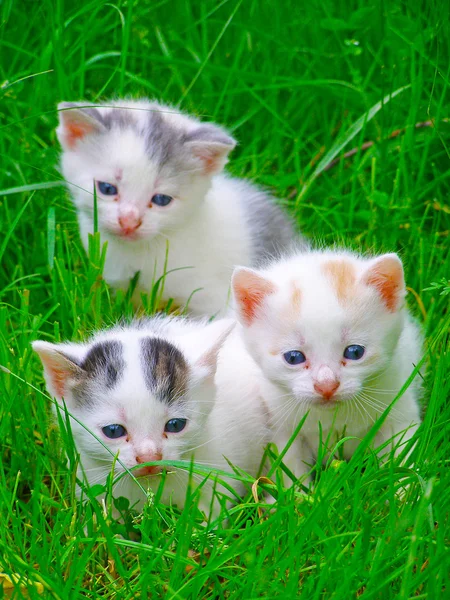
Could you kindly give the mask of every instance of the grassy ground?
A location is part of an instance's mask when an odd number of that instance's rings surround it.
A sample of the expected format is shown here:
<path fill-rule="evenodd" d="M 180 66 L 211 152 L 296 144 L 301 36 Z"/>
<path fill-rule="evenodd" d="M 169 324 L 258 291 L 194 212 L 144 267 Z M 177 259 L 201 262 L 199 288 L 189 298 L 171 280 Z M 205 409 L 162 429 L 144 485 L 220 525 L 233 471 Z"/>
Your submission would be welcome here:
<path fill-rule="evenodd" d="M 449 247 L 450 235 L 449 176 L 449 24 L 447 1 L 315 0 L 308 2 L 148 0 L 6 2 L 0 3 L 0 364 L 11 371 L 0 374 L 0 571 L 21 575 L 21 586 L 10 592 L 16 598 L 192 598 L 365 598 L 370 599 L 449 598 L 450 415 L 449 398 Z M 426 329 L 429 368 L 424 387 L 424 419 L 413 456 L 416 467 L 405 471 L 393 463 L 380 466 L 368 452 L 319 472 L 312 496 L 301 496 L 298 489 L 279 490 L 277 510 L 261 518 L 252 494 L 234 510 L 227 529 L 207 530 L 190 502 L 181 515 L 154 502 L 119 538 L 117 529 L 95 501 L 83 509 L 73 499 L 75 457 L 68 467 L 51 421 L 40 366 L 29 345 L 33 339 L 79 338 L 131 310 L 124 298 L 112 298 L 99 277 L 102 263 L 94 243 L 88 260 L 80 247 L 74 213 L 63 188 L 41 185 L 58 180 L 55 106 L 58 100 L 96 100 L 129 94 L 154 96 L 228 125 L 240 141 L 229 170 L 272 188 L 296 218 L 305 233 L 326 243 L 338 242 L 361 249 L 400 251 L 405 261 L 411 309 Z M 404 475 L 411 484 L 402 498 L 393 493 Z M 327 170 L 325 165 L 354 148 L 360 149 Z M 365 141 L 375 141 L 369 149 L 360 150 Z"/>

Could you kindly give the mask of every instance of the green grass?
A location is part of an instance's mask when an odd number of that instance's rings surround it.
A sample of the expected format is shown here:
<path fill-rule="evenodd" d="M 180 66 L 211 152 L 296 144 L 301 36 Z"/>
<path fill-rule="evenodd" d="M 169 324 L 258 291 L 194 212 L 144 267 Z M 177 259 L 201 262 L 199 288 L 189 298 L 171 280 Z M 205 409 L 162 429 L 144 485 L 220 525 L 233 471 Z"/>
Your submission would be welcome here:
<path fill-rule="evenodd" d="M 448 114 L 450 67 L 448 5 L 447 1 L 315 0 L 307 2 L 148 0 L 5 2 L 0 5 L 0 363 L 12 372 L 0 372 L 0 571 L 18 574 L 24 578 L 11 596 L 37 598 L 124 598 L 210 599 L 303 598 L 369 599 L 448 598 L 450 475 L 449 341 L 450 145 Z M 80 246 L 74 211 L 63 188 L 50 184 L 58 180 L 55 103 L 62 100 L 100 100 L 116 95 L 153 96 L 229 126 L 240 141 L 229 166 L 231 172 L 272 188 L 306 233 L 324 244 L 338 243 L 367 251 L 399 251 L 405 261 L 411 311 L 422 321 L 426 335 L 428 368 L 424 388 L 424 419 L 411 460 L 405 469 L 392 461 L 380 466 L 370 452 L 356 454 L 350 462 L 319 469 L 312 495 L 302 495 L 299 489 L 282 490 L 278 470 L 272 475 L 278 486 L 276 509 L 260 517 L 257 503 L 251 494 L 232 511 L 227 528 L 208 529 L 198 516 L 193 492 L 181 514 L 154 499 L 134 522 L 116 526 L 95 500 L 79 507 L 73 496 L 76 457 L 69 445 L 69 466 L 51 420 L 40 365 L 29 344 L 33 339 L 78 339 L 132 311 L 126 296 L 112 297 L 100 277 L 102 260 L 98 239 L 93 239 L 89 259 Z M 373 140 L 374 145 L 326 169 L 330 160 Z M 403 476 L 411 483 L 403 497 L 394 494 Z M 414 127 L 430 119 L 433 127 Z"/>

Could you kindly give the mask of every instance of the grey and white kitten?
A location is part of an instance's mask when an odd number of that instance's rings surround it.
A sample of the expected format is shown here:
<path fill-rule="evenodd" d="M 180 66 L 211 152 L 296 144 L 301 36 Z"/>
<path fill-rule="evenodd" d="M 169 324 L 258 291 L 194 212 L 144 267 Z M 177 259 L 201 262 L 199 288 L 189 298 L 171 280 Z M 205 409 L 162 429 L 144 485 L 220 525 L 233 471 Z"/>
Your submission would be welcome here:
<path fill-rule="evenodd" d="M 185 306 L 189 300 L 189 309 L 193 314 L 210 316 L 224 309 L 227 304 L 231 273 L 235 264 L 255 265 L 266 256 L 290 245 L 294 237 L 292 224 L 270 196 L 251 183 L 222 174 L 229 153 L 237 143 L 222 127 L 202 122 L 175 109 L 145 99 L 137 101 L 120 100 L 100 106 L 64 102 L 58 105 L 60 120 L 57 135 L 63 149 L 61 164 L 63 174 L 69 186 L 78 215 L 82 241 L 87 249 L 88 235 L 94 228 L 94 188 L 98 198 L 98 227 L 103 240 L 109 242 L 104 277 L 113 288 L 126 288 L 136 272 L 140 271 L 139 288 L 147 293 L 166 270 L 163 300 L 173 299 L 178 306 Z M 170 246 L 166 265 L 167 242 Z"/>
<path fill-rule="evenodd" d="M 133 326 L 101 332 L 85 343 L 54 344 L 43 341 L 35 341 L 32 346 L 42 360 L 48 390 L 60 403 L 63 398 L 71 415 L 77 418 L 87 429 L 72 419 L 71 426 L 75 443 L 81 459 L 79 478 L 85 473 L 89 484 L 104 483 L 113 466 L 117 475 L 129 468 L 144 488 L 155 491 L 160 484 L 162 467 L 142 464 L 151 461 L 189 461 L 193 458 L 197 464 L 231 473 L 229 461 L 253 476 L 257 475 L 268 433 L 267 415 L 262 407 L 249 371 L 244 365 L 249 359 L 241 346 L 235 350 L 230 332 L 234 326 L 233 320 L 225 319 L 208 324 L 166 317 L 161 317 L 138 323 Z M 164 466 L 167 472 L 161 501 L 183 507 L 190 478 L 188 470 Z M 114 490 L 117 495 L 127 497 L 133 507 L 141 508 L 146 498 L 136 480 L 127 473 Z M 208 514 L 212 503 L 213 515 L 217 514 L 219 506 L 215 498 L 213 502 L 214 474 L 201 489 L 200 507 Z M 230 478 L 227 482 L 240 494 L 243 490 L 241 484 Z M 230 339 L 227 352 L 217 360 L 226 337 Z M 194 481 L 204 481 L 205 475 L 194 474 Z M 235 368 L 238 364 L 244 368 L 240 372 Z M 102 440 L 105 448 L 92 434 Z M 117 454 L 120 461 L 113 462 Z"/>

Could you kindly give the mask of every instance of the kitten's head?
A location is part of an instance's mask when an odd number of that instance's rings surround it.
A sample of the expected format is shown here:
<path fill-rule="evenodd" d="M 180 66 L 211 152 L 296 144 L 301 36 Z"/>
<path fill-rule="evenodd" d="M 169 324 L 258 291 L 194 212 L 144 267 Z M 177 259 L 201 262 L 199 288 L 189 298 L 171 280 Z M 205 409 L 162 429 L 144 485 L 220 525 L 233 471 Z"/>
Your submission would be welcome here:
<path fill-rule="evenodd" d="M 53 344 L 42 341 L 33 342 L 33 348 L 42 360 L 48 391 L 59 400 L 64 399 L 69 411 L 90 430 L 111 450 L 112 455 L 85 429 L 73 420 L 71 424 L 74 438 L 82 459 L 87 456 L 98 464 L 104 464 L 106 473 L 111 467 L 114 455 L 119 454 L 120 461 L 130 469 L 144 462 L 163 460 L 181 460 L 187 458 L 203 434 L 207 419 L 213 405 L 215 395 L 214 376 L 219 349 L 234 325 L 231 320 L 223 320 L 207 325 L 189 326 L 180 321 L 157 319 L 139 327 L 113 330 L 97 336 L 88 344 Z M 138 476 L 153 475 L 161 470 L 156 466 L 144 466 L 133 471 Z M 117 463 L 118 472 L 124 469 Z"/>
<path fill-rule="evenodd" d="M 79 103 L 60 103 L 58 107 L 60 119 L 57 134 L 63 150 L 62 171 L 71 188 L 77 208 L 93 221 L 94 205 L 94 186 L 97 196 L 99 229 L 128 241 L 150 238 L 160 233 L 166 235 L 184 223 L 203 199 L 211 184 L 212 176 L 222 170 L 236 141 L 217 125 L 202 123 L 171 108 L 146 101 L 120 101 L 103 107 Z"/>
<path fill-rule="evenodd" d="M 300 402 L 332 406 L 335 401 L 349 400 L 361 391 L 371 378 L 381 373 L 388 365 L 399 339 L 403 324 L 403 306 L 405 287 L 402 264 L 396 254 L 389 254 L 370 259 L 360 258 L 349 253 L 317 251 L 298 255 L 278 262 L 261 272 L 238 267 L 233 274 L 232 285 L 237 315 L 249 350 L 271 380 L 283 386 Z"/>

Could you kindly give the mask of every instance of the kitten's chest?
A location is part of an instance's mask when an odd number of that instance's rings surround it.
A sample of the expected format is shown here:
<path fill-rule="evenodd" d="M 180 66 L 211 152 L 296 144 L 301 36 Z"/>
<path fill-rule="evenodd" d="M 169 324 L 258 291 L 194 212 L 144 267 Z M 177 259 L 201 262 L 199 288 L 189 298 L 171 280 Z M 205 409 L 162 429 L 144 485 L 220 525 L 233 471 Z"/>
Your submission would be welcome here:
<path fill-rule="evenodd" d="M 148 244 L 138 246 L 113 243 L 109 244 L 104 273 L 105 280 L 115 289 L 126 289 L 131 279 L 139 271 L 138 290 L 149 293 L 157 283 L 162 302 L 166 302 L 171 298 L 176 306 L 185 306 L 189 301 L 190 312 L 197 314 L 214 314 L 224 309 L 227 304 L 233 261 L 218 255 L 213 245 L 206 242 L 202 245 L 198 236 L 179 235 L 166 244 L 162 239 L 150 240 Z"/>
<path fill-rule="evenodd" d="M 318 447 L 322 443 L 327 445 L 328 449 L 332 449 L 338 442 L 344 438 L 352 438 L 344 443 L 343 451 L 345 458 L 349 457 L 365 435 L 369 431 L 375 420 L 375 416 L 367 412 L 362 413 L 358 411 L 357 407 L 349 404 L 338 407 L 338 410 L 322 409 L 313 407 L 307 417 L 301 432 L 301 434 L 307 441 L 313 451 L 316 452 Z"/>

